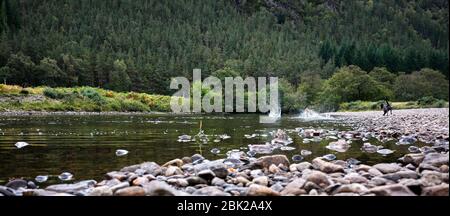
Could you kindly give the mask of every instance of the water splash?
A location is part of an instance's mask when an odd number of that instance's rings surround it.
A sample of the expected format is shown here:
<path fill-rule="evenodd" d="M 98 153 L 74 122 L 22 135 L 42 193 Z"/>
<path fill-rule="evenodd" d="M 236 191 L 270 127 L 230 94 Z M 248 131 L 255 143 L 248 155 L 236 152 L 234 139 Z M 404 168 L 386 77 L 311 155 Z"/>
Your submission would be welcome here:
<path fill-rule="evenodd" d="M 281 118 L 281 107 L 279 103 L 278 105 L 274 107 L 272 106 L 268 115 L 266 116 L 260 116 L 260 123 L 274 123 Z"/>
<path fill-rule="evenodd" d="M 306 121 L 323 120 L 333 120 L 334 118 L 329 114 L 321 114 L 313 110 L 307 108 L 303 110 L 297 118 L 299 118 Z"/>

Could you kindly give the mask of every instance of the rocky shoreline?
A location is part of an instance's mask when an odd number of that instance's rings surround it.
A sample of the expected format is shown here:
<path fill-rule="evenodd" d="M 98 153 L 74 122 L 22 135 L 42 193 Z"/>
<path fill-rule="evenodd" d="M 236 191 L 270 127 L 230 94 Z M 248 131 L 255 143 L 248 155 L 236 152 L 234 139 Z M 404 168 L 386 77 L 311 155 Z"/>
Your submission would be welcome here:
<path fill-rule="evenodd" d="M 35 182 L 16 178 L 0 188 L 0 195 L 9 196 L 172 196 L 302 196 L 306 195 L 319 196 L 449 196 L 449 159 L 448 146 L 449 142 L 448 109 L 429 109 L 425 110 L 408 110 L 394 111 L 394 116 L 380 117 L 380 112 L 338 113 L 349 124 L 355 129 L 338 136 L 354 140 L 361 139 L 375 138 L 383 142 L 395 140 L 402 145 L 410 145 L 418 140 L 429 145 L 421 148 L 414 153 L 407 154 L 395 161 L 372 165 L 360 164 L 354 160 L 337 160 L 326 157 L 318 157 L 309 162 L 292 163 L 285 155 L 272 155 L 255 158 L 243 152 L 236 152 L 223 159 L 210 161 L 198 154 L 173 160 L 161 165 L 149 162 L 133 165 L 107 173 L 102 181 L 88 180 L 72 183 L 51 185 L 45 188 L 36 188 Z M 313 131 L 311 136 L 320 135 L 320 132 Z M 312 131 L 302 130 L 302 136 Z"/>

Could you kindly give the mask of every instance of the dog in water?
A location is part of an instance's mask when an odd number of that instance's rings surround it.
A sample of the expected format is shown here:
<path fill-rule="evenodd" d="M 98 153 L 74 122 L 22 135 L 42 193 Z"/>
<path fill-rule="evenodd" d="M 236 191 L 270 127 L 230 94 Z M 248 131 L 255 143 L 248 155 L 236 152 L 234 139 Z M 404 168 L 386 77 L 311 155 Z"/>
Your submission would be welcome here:
<path fill-rule="evenodd" d="M 381 104 L 381 109 L 382 109 L 384 113 L 383 116 L 387 115 L 385 114 L 389 115 L 389 111 L 392 116 L 392 108 L 388 101 L 387 102 L 387 98 L 385 101 L 386 102 Z"/>

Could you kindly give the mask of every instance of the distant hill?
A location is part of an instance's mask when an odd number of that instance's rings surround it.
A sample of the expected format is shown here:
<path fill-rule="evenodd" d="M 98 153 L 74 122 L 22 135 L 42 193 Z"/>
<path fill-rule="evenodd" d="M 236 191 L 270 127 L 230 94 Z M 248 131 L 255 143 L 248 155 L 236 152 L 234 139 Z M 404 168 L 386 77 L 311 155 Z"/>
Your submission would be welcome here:
<path fill-rule="evenodd" d="M 448 0 L 442 0 L 353 0 L 349 1 L 339 0 L 177 0 L 169 1 L 121 0 L 0 0 L 0 78 L 8 83 L 29 86 L 43 85 L 56 86 L 94 86 L 120 91 L 135 91 L 168 94 L 170 77 L 183 75 L 189 77 L 193 68 L 201 68 L 204 75 L 215 74 L 224 70 L 232 70 L 243 76 L 263 76 L 276 75 L 284 78 L 295 86 L 299 85 L 301 75 L 306 72 L 319 74 L 324 79 L 329 78 L 340 66 L 357 65 L 368 72 L 375 67 L 385 67 L 392 72 L 410 72 L 425 68 L 439 70 L 448 77 Z"/>

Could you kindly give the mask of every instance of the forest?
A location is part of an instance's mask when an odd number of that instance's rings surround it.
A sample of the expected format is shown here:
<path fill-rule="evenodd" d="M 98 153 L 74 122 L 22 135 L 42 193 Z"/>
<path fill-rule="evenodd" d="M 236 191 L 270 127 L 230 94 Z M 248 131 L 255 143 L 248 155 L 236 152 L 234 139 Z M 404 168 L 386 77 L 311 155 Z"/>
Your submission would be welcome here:
<path fill-rule="evenodd" d="M 172 77 L 183 76 L 191 78 L 193 68 L 201 68 L 203 76 L 277 76 L 281 79 L 283 111 L 293 111 L 310 106 L 316 106 L 323 110 L 337 110 L 340 104 L 358 101 L 375 101 L 387 99 L 398 101 L 448 101 L 449 96 L 448 27 L 448 0 L 354 0 L 350 1 L 336 0 L 176 0 L 172 1 L 114 0 L 0 0 L 0 79 L 4 84 L 31 87 L 39 86 L 60 87 L 90 86 L 121 92 L 129 91 L 168 95 L 174 92 L 168 87 Z"/>

